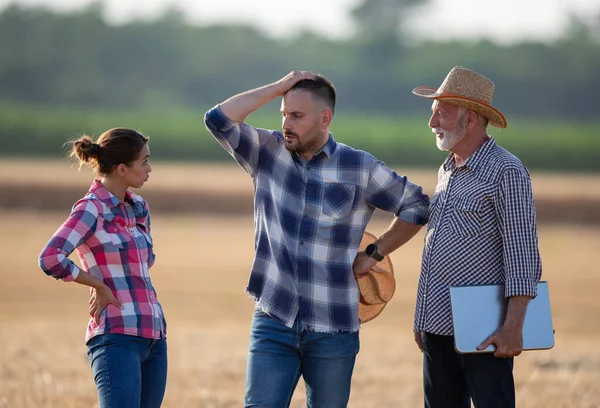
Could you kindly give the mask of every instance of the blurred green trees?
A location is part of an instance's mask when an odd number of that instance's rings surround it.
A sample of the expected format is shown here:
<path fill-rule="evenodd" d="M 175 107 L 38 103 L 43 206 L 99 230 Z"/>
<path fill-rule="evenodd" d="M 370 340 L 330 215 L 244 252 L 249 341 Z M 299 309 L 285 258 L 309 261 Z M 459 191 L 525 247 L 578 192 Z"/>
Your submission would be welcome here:
<path fill-rule="evenodd" d="M 425 84 L 437 86 L 453 65 L 462 65 L 478 70 L 496 82 L 495 104 L 510 116 L 515 115 L 545 117 L 598 118 L 598 111 L 592 98 L 600 87 L 600 45 L 592 40 L 591 28 L 576 20 L 571 35 L 556 44 L 525 43 L 507 47 L 484 41 L 469 43 L 423 43 L 417 46 L 399 46 L 390 32 L 401 15 L 388 12 L 397 3 L 406 6 L 421 4 L 423 0 L 368 0 L 354 10 L 362 34 L 349 41 L 332 41 L 306 33 L 290 40 L 278 41 L 264 37 L 256 29 L 240 26 L 197 27 L 184 24 L 182 16 L 172 10 L 153 22 L 135 22 L 114 26 L 104 21 L 101 3 L 92 3 L 88 8 L 68 14 L 59 14 L 40 8 L 25 8 L 14 5 L 3 10 L 0 15 L 0 100 L 32 104 L 74 105 L 80 107 L 204 106 L 211 105 L 232 94 L 277 79 L 295 68 L 316 70 L 331 78 L 338 88 L 341 111 L 400 113 L 423 112 L 427 104 L 414 98 L 409 91 L 415 86 Z M 389 22 L 374 35 L 373 17 L 390 13 Z"/>
<path fill-rule="evenodd" d="M 283 40 L 269 39 L 253 28 L 242 26 L 221 26 L 199 27 L 186 24 L 183 14 L 172 9 L 154 21 L 134 21 L 119 25 L 109 25 L 103 17 L 102 2 L 97 2 L 80 11 L 60 14 L 38 7 L 9 6 L 0 12 L 0 103 L 4 112 L 0 112 L 0 154 L 26 153 L 33 134 L 44 131 L 37 114 L 46 110 L 64 112 L 56 117 L 84 118 L 99 112 L 129 112 L 129 117 L 153 115 L 149 112 L 184 112 L 180 116 L 189 117 L 189 112 L 198 111 L 198 123 L 189 124 L 201 130 L 201 112 L 231 95 L 277 79 L 293 69 L 308 69 L 320 72 L 332 79 L 338 90 L 339 117 L 359 115 L 369 124 L 369 117 L 393 116 L 397 119 L 417 115 L 423 119 L 423 132 L 427 132 L 425 119 L 430 103 L 411 95 L 412 88 L 419 85 L 438 86 L 454 64 L 476 69 L 496 82 L 494 104 L 508 116 L 510 126 L 516 123 L 576 123 L 596 128 L 600 118 L 595 91 L 600 90 L 600 44 L 596 41 L 600 19 L 587 23 L 574 19 L 571 31 L 560 41 L 550 44 L 530 42 L 505 47 L 488 41 L 405 44 L 399 42 L 395 30 L 403 25 L 402 13 L 389 11 L 424 4 L 428 0 L 369 0 L 358 4 L 354 11 L 359 34 L 350 40 L 334 41 L 308 33 L 300 33 L 294 38 Z M 56 126 L 54 132 L 68 132 L 65 138 L 78 132 L 101 131 L 83 120 Z M 567 132 L 556 139 L 568 145 L 571 132 L 578 132 L 577 143 L 584 145 L 592 133 L 573 127 L 556 125 Z M 388 15 L 387 24 L 374 25 L 381 12 Z M 590 158 L 584 168 L 598 168 Z M 514 130 L 526 136 L 523 128 Z M 369 125 L 376 129 L 377 120 Z M 174 113 L 165 120 L 179 116 Z M 25 138 L 17 144 L 15 138 Z"/>

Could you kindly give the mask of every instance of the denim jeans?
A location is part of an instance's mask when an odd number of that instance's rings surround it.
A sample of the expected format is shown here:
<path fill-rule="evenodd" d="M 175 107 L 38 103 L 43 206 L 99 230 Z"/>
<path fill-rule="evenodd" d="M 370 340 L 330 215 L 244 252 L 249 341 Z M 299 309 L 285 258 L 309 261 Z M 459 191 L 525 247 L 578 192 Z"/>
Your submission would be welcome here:
<path fill-rule="evenodd" d="M 443 336 L 426 333 L 423 340 L 423 371 L 425 408 L 471 408 L 471 398 L 475 408 L 515 408 L 515 392 L 513 374 L 513 358 L 495 358 L 492 353 L 458 354 L 455 350 L 453 336 Z"/>
<path fill-rule="evenodd" d="M 100 408 L 157 408 L 161 406 L 166 386 L 167 370 L 167 346 L 165 338 L 156 340 L 121 334 L 106 334 L 93 337 L 87 342 L 88 357 L 93 373 L 98 395 Z"/>
<path fill-rule="evenodd" d="M 289 407 L 292 396 L 300 377 L 304 379 L 306 386 L 307 408 L 343 408 L 347 406 L 350 394 L 351 379 L 356 357 L 359 350 L 359 333 L 320 333 L 301 329 L 301 323 L 298 318 L 293 327 L 289 328 L 276 319 L 271 317 L 256 309 L 254 315 L 250 339 L 246 378 L 245 408 L 258 407 L 280 408 Z"/>

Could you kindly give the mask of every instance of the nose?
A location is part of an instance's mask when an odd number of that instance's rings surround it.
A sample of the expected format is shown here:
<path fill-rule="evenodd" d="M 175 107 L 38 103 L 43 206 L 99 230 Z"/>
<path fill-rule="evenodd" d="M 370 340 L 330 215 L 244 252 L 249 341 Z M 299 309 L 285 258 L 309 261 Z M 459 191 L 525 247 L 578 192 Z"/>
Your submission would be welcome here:
<path fill-rule="evenodd" d="M 435 113 L 431 115 L 428 125 L 431 128 L 439 127 L 439 122 L 436 114 Z"/>
<path fill-rule="evenodd" d="M 152 172 L 152 167 L 149 163 L 148 165 L 147 171 L 148 173 Z"/>
<path fill-rule="evenodd" d="M 284 117 L 282 119 L 282 129 L 285 131 L 291 131 L 292 128 L 289 122 L 288 118 Z"/>

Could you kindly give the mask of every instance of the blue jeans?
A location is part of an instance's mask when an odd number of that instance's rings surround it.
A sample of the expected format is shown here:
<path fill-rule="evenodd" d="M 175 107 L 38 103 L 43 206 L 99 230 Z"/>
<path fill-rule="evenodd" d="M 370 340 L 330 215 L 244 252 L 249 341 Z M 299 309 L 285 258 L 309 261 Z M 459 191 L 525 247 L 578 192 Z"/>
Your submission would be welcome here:
<path fill-rule="evenodd" d="M 167 344 L 165 338 L 156 340 L 135 336 L 119 334 L 105 334 L 96 336 L 88 341 L 88 357 L 93 373 L 98 395 L 100 408 L 157 408 L 161 406 L 166 386 L 167 370 Z"/>
<path fill-rule="evenodd" d="M 423 340 L 423 371 L 425 408 L 471 408 L 471 398 L 475 408 L 515 408 L 515 392 L 513 374 L 513 358 L 495 358 L 492 353 L 458 354 L 455 350 L 453 336 L 443 336 L 426 333 Z"/>
<path fill-rule="evenodd" d="M 347 406 L 350 394 L 351 379 L 356 357 L 359 350 L 359 333 L 319 333 L 300 329 L 301 323 L 298 318 L 291 329 L 275 319 L 256 309 L 253 320 L 249 346 L 246 379 L 245 407 L 267 407 L 271 408 L 288 407 L 300 376 L 303 376 L 306 386 L 308 408 L 343 408 Z"/>

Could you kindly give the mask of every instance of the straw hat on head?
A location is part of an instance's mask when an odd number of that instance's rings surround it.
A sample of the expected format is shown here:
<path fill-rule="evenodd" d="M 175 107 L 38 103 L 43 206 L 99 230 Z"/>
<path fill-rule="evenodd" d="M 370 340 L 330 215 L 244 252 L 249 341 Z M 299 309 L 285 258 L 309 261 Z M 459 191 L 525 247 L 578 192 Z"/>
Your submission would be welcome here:
<path fill-rule="evenodd" d="M 377 263 L 368 273 L 368 275 L 357 279 L 360 292 L 360 299 L 358 312 L 361 323 L 365 323 L 375 318 L 382 312 L 386 305 L 393 295 L 396 287 L 392 264 L 389 256 L 385 256 L 383 260 Z M 372 234 L 365 231 L 358 249 L 359 252 L 365 250 L 368 245 L 376 241 L 376 237 Z"/>
<path fill-rule="evenodd" d="M 490 125 L 500 128 L 506 128 L 507 124 L 506 119 L 502 113 L 491 105 L 494 89 L 494 85 L 492 81 L 480 74 L 464 67 L 456 66 L 449 73 L 439 88 L 435 88 L 424 86 L 416 87 L 412 92 L 418 96 L 447 102 L 460 107 L 464 107 L 474 111 L 482 115 L 488 119 Z"/>

